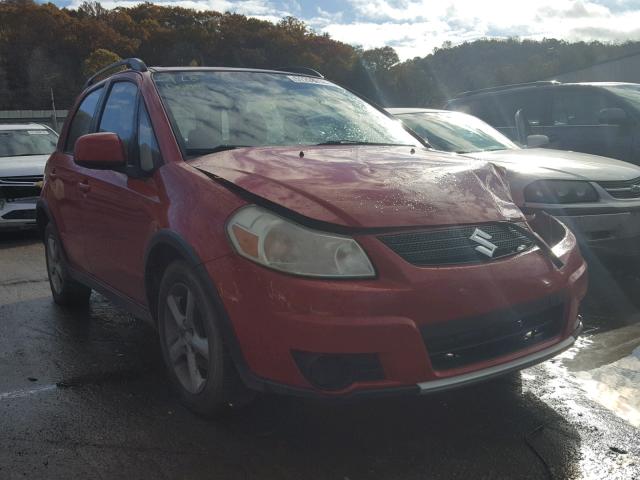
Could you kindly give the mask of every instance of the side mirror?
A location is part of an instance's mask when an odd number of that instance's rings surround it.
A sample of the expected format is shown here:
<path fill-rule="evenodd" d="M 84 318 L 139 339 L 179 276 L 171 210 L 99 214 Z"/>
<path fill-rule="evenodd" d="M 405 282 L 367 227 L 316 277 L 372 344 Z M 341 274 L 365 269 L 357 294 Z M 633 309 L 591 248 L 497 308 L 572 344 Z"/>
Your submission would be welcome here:
<path fill-rule="evenodd" d="M 78 164 L 87 168 L 106 169 L 116 169 L 125 166 L 126 162 L 125 152 L 123 143 L 116 133 L 107 132 L 89 134 L 82 136 L 76 141 L 74 149 L 74 161 Z"/>
<path fill-rule="evenodd" d="M 605 108 L 599 111 L 598 120 L 599 124 L 612 125 L 624 125 L 628 123 L 629 119 L 626 113 L 623 109 L 615 107 L 617 108 Z"/>
<path fill-rule="evenodd" d="M 527 148 L 543 148 L 549 145 L 550 143 L 549 137 L 546 135 L 527 135 Z"/>
<path fill-rule="evenodd" d="M 530 132 L 530 125 L 524 110 L 522 109 L 518 109 L 515 114 L 514 119 L 518 141 L 520 144 L 525 144 Z"/>

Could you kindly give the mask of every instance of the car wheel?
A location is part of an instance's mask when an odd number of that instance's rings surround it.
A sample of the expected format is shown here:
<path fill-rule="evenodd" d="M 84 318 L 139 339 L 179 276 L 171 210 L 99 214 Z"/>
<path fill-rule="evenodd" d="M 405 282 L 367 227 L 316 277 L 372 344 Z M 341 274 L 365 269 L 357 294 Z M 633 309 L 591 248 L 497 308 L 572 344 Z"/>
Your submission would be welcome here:
<path fill-rule="evenodd" d="M 171 381 L 184 404 L 197 413 L 210 417 L 218 415 L 241 403 L 244 388 L 225 346 L 218 326 L 219 314 L 195 273 L 186 262 L 176 261 L 167 268 L 161 281 L 158 308 L 158 327 L 163 355 Z"/>
<path fill-rule="evenodd" d="M 65 265 L 63 256 L 62 247 L 53 227 L 50 223 L 45 230 L 45 253 L 47 270 L 49 282 L 53 298 L 56 304 L 67 306 L 78 306 L 87 304 L 91 293 L 90 288 L 72 279 Z"/>

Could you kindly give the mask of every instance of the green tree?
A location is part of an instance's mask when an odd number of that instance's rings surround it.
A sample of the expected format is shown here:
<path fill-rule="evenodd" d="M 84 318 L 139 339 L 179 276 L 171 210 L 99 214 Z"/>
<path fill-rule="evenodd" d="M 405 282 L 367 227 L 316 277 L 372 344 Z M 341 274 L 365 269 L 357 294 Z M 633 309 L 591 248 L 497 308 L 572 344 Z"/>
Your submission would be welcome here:
<path fill-rule="evenodd" d="M 85 77 L 88 77 L 94 74 L 101 69 L 122 59 L 119 56 L 110 50 L 99 48 L 91 53 L 83 62 L 82 71 Z"/>
<path fill-rule="evenodd" d="M 377 48 L 364 51 L 361 56 L 363 64 L 369 70 L 374 72 L 387 71 L 394 65 L 400 62 L 398 55 L 392 47 L 384 46 L 386 47 Z"/>

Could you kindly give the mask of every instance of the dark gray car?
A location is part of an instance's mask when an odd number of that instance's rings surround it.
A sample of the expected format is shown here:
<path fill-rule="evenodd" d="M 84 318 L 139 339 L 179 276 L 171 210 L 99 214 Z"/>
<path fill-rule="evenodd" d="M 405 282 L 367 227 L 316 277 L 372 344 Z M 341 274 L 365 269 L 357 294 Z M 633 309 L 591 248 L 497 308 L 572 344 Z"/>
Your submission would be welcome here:
<path fill-rule="evenodd" d="M 534 141 L 534 146 L 548 146 L 555 149 L 576 151 L 609 157 L 640 164 L 640 84 L 628 83 L 583 83 L 535 82 L 535 83 L 505 86 L 463 93 L 447 103 L 446 109 L 461 111 L 479 117 L 513 140 L 525 146 Z"/>

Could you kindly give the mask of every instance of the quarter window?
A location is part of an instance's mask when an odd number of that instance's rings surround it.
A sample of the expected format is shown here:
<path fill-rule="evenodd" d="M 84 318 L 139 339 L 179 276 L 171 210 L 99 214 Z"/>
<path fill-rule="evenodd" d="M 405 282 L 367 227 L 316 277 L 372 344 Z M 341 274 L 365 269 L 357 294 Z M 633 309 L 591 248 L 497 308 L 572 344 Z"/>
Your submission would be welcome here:
<path fill-rule="evenodd" d="M 143 102 L 141 100 L 138 115 L 138 137 L 139 165 L 141 170 L 147 172 L 152 170 L 161 163 L 161 159 L 159 150 L 155 135 L 153 131 L 149 116 Z"/>
<path fill-rule="evenodd" d="M 103 89 L 102 87 L 93 91 L 86 96 L 81 103 L 71 123 L 65 149 L 67 151 L 73 151 L 76 142 L 79 137 L 89 133 L 90 131 L 92 120 L 95 114 Z"/>

